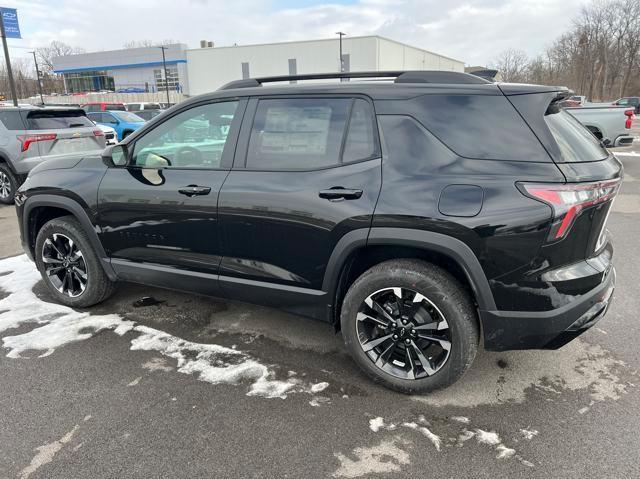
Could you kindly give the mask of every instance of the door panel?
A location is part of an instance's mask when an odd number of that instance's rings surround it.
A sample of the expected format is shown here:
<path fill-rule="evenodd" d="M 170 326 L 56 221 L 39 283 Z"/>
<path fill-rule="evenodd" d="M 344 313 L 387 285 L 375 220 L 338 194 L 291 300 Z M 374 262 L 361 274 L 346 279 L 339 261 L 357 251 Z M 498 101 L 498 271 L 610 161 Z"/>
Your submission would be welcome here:
<path fill-rule="evenodd" d="M 176 267 L 194 271 L 216 273 L 220 259 L 216 209 L 218 194 L 228 172 L 223 170 L 217 171 L 139 168 L 111 168 L 106 173 L 99 190 L 100 237 L 109 257 Z M 199 185 L 211 188 L 210 194 L 189 197 L 178 192 L 188 185 Z"/>
<path fill-rule="evenodd" d="M 351 230 L 369 227 L 380 187 L 381 177 L 381 159 L 373 159 L 364 162 L 316 171 L 284 172 L 268 172 L 235 170 L 230 173 L 222 188 L 219 205 L 219 212 L 223 235 L 224 258 L 221 264 L 220 274 L 320 290 L 329 257 L 340 238 Z M 363 191 L 358 199 L 325 199 L 320 197 L 320 191 L 339 186 Z"/>
<path fill-rule="evenodd" d="M 129 162 L 126 168 L 109 168 L 101 183 L 98 194 L 100 235 L 107 254 L 114 259 L 114 269 L 122 264 L 122 260 L 145 265 L 147 272 L 152 264 L 195 273 L 217 274 L 221 256 L 218 225 L 217 205 L 220 189 L 229 172 L 246 102 L 234 100 L 189 106 L 171 116 L 128 146 Z"/>

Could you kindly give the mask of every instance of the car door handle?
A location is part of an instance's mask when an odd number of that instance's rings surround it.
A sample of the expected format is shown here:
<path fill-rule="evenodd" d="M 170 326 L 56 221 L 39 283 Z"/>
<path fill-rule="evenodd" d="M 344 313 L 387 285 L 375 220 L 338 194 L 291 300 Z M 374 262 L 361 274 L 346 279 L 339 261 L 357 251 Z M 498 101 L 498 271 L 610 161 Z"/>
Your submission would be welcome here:
<path fill-rule="evenodd" d="M 363 193 L 363 191 L 359 189 L 351 189 L 340 187 L 333 187 L 328 189 L 322 190 L 319 193 L 319 197 L 330 200 L 347 199 L 357 199 L 361 197 Z"/>
<path fill-rule="evenodd" d="M 212 189 L 210 187 L 194 185 L 187 185 L 189 186 L 181 187 L 178 191 L 179 193 L 185 195 L 189 197 L 200 195 L 208 195 Z"/>

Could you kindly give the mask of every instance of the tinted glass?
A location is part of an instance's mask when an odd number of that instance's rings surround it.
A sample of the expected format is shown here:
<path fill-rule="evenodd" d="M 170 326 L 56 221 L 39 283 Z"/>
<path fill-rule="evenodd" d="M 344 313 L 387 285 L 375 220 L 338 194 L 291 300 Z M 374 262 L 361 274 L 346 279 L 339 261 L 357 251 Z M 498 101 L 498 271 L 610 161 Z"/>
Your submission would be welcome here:
<path fill-rule="evenodd" d="M 550 158 L 538 140 L 505 96 L 474 95 L 426 95 L 412 100 L 419 109 L 415 116 L 431 132 L 460 156 L 476 159 L 495 159 L 517 161 L 530 161 L 549 162 Z"/>
<path fill-rule="evenodd" d="M 0 120 L 6 129 L 11 130 L 24 130 L 25 126 L 20 115 L 20 111 L 0 111 Z"/>
<path fill-rule="evenodd" d="M 109 113 L 101 113 L 100 115 L 103 123 L 116 124 L 117 122 L 116 118 L 111 114 Z"/>
<path fill-rule="evenodd" d="M 133 104 L 128 104 L 127 107 L 128 111 L 139 111 L 141 107 L 142 106 L 138 103 L 131 103 Z"/>
<path fill-rule="evenodd" d="M 586 128 L 576 119 L 564 110 L 560 110 L 559 112 L 545 115 L 545 120 L 560 149 L 564 161 L 569 162 L 575 162 L 596 161 L 606 158 L 608 155 L 607 151 L 593 135 L 590 131 Z"/>
<path fill-rule="evenodd" d="M 101 111 L 100 105 L 86 105 L 82 108 L 87 112 L 92 112 Z"/>
<path fill-rule="evenodd" d="M 375 153 L 376 149 L 375 144 L 375 139 L 373 127 L 373 113 L 370 105 L 366 100 L 356 99 L 354 103 L 352 110 L 343 156 L 343 162 L 355 161 L 372 157 Z"/>
<path fill-rule="evenodd" d="M 237 108 L 238 101 L 216 103 L 195 107 L 169 118 L 135 142 L 132 165 L 153 168 L 163 167 L 186 168 L 219 168 L 231 125 Z"/>
<path fill-rule="evenodd" d="M 27 128 L 31 130 L 58 129 L 72 128 L 94 126 L 92 122 L 88 118 L 83 111 L 58 111 L 32 111 L 27 114 Z"/>
<path fill-rule="evenodd" d="M 259 102 L 251 134 L 247 159 L 247 167 L 263 169 L 309 169 L 337 165 L 340 161 L 340 150 L 351 99 L 317 99 L 275 99 L 263 100 Z"/>
<path fill-rule="evenodd" d="M 105 106 L 105 110 L 118 111 L 126 111 L 124 104 L 106 104 Z"/>

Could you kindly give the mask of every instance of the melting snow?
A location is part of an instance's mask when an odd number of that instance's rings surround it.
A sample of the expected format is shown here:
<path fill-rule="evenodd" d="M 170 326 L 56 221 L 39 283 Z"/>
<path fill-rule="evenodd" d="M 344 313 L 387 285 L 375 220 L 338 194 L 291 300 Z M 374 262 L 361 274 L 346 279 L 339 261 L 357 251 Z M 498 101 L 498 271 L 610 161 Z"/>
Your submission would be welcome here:
<path fill-rule="evenodd" d="M 507 447 L 502 444 L 498 444 L 496 447 L 497 452 L 498 450 L 498 454 L 496 457 L 499 459 L 508 458 L 514 456 L 516 451 L 513 449 Z"/>
<path fill-rule="evenodd" d="M 383 426 L 384 428 L 384 419 L 381 417 L 377 417 L 369 420 L 369 425 L 370 429 L 374 432 L 378 432 Z"/>
<path fill-rule="evenodd" d="M 497 445 L 501 443 L 500 438 L 498 434 L 492 431 L 488 432 L 481 429 L 477 429 L 475 430 L 477 441 L 484 444 L 493 445 Z"/>
<path fill-rule="evenodd" d="M 414 422 L 409 422 L 407 423 L 403 423 L 403 426 L 416 430 L 420 432 L 433 444 L 437 451 L 440 451 L 441 445 L 441 438 L 426 427 L 420 426 Z"/>
<path fill-rule="evenodd" d="M 520 431 L 522 435 L 525 439 L 530 440 L 534 437 L 538 435 L 540 433 L 536 430 L 532 429 L 520 429 Z"/>
<path fill-rule="evenodd" d="M 453 416 L 452 415 L 451 420 L 465 424 L 466 424 L 470 423 L 470 419 L 468 417 L 460 416 Z"/>
<path fill-rule="evenodd" d="M 0 261 L 0 288 L 9 294 L 0 303 L 0 332 L 30 323 L 41 325 L 26 333 L 3 338 L 3 346 L 9 350 L 7 356 L 11 358 L 23 357 L 25 351 L 42 351 L 39 357 L 44 357 L 53 353 L 55 349 L 72 343 L 88 339 L 100 331 L 111 330 L 120 335 L 130 332 L 140 333 L 131 342 L 131 350 L 154 351 L 177 361 L 177 370 L 182 373 L 195 375 L 198 379 L 214 384 L 238 384 L 242 382 L 250 382 L 248 395 L 270 398 L 285 398 L 291 392 L 318 393 L 330 385 L 325 382 L 309 385 L 291 375 L 285 380 L 276 380 L 274 371 L 241 351 L 213 344 L 201 344 L 188 341 L 146 326 L 136 326 L 134 322 L 125 320 L 116 314 L 104 315 L 92 315 L 87 312 L 79 312 L 62 305 L 41 301 L 31 290 L 40 279 L 40 275 L 35 266 L 25 255 Z M 142 365 L 147 369 L 167 371 L 170 367 L 156 358 Z"/>

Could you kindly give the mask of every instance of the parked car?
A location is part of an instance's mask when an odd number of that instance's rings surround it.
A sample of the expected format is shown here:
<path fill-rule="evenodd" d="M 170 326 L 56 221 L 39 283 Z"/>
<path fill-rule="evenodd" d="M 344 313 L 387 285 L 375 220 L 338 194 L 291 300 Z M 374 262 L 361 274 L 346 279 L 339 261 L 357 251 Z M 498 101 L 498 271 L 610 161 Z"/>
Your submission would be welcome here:
<path fill-rule="evenodd" d="M 98 128 L 104 133 L 106 146 L 116 145 L 118 141 L 117 133 L 115 129 L 109 126 L 104 125 L 95 123 Z"/>
<path fill-rule="evenodd" d="M 89 120 L 83 110 L 74 108 L 23 106 L 25 107 L 0 107 L 0 203 L 9 204 L 13 202 L 15 192 L 31 169 L 53 155 L 100 150 L 105 148 L 105 139 L 102 131 Z"/>
<path fill-rule="evenodd" d="M 136 111 L 135 114 L 140 117 L 144 119 L 146 121 L 148 121 L 157 116 L 161 114 L 164 110 L 149 110 L 145 109 L 145 110 Z"/>
<path fill-rule="evenodd" d="M 621 147 L 630 146 L 633 142 L 634 137 L 631 133 L 632 124 L 635 117 L 633 108 L 613 106 L 584 106 L 576 108 L 566 108 L 566 111 L 579 121 L 599 140 L 604 141 L 606 146 L 615 147 Z"/>
<path fill-rule="evenodd" d="M 577 107 L 581 106 L 581 104 L 579 100 L 575 100 L 571 98 L 569 98 L 560 102 L 559 101 L 559 106 L 565 108 L 573 107 Z"/>
<path fill-rule="evenodd" d="M 154 102 L 137 102 L 133 103 L 125 103 L 125 108 L 126 106 L 127 111 L 131 111 L 135 112 L 147 110 L 158 110 L 162 109 L 160 103 Z"/>
<path fill-rule="evenodd" d="M 603 318 L 611 299 L 616 280 L 606 219 L 622 179 L 622 165 L 574 117 L 556 105 L 571 94 L 561 87 L 493 83 L 462 72 L 349 73 L 350 78 L 396 77 L 392 82 L 299 83 L 329 75 L 301 75 L 284 78 L 298 83 L 267 87 L 283 78 L 238 80 L 217 91 L 184 101 L 158 120 L 147 124 L 101 155 L 62 158 L 35 168 L 17 194 L 16 204 L 24 250 L 33 258 L 53 299 L 77 309 L 101 302 L 113 292 L 115 280 L 130 281 L 268 305 L 326 321 L 342 331 L 347 350 L 367 375 L 389 388 L 408 393 L 432 391 L 455 382 L 471 366 L 483 333 L 486 350 L 559 348 Z M 207 129 L 190 127 L 192 123 L 206 123 Z"/>
<path fill-rule="evenodd" d="M 106 111 L 104 112 L 94 112 L 88 113 L 88 117 L 97 124 L 109 126 L 116 131 L 118 140 L 122 140 L 145 124 L 145 120 L 133 113 L 124 111 Z"/>
<path fill-rule="evenodd" d="M 573 101 L 575 101 L 579 103 L 577 106 L 581 106 L 587 103 L 587 99 L 586 96 L 580 95 L 574 95 L 569 98 L 569 99 Z"/>
<path fill-rule="evenodd" d="M 159 102 L 161 103 L 159 103 L 162 109 L 168 109 L 175 105 L 175 103 Z"/>
<path fill-rule="evenodd" d="M 619 106 L 630 107 L 634 107 L 634 114 L 640 114 L 640 97 L 623 97 L 613 102 L 613 105 Z"/>
<path fill-rule="evenodd" d="M 110 102 L 96 102 L 92 103 L 87 103 L 80 105 L 87 113 L 91 112 L 106 111 L 126 111 L 124 103 Z"/>

